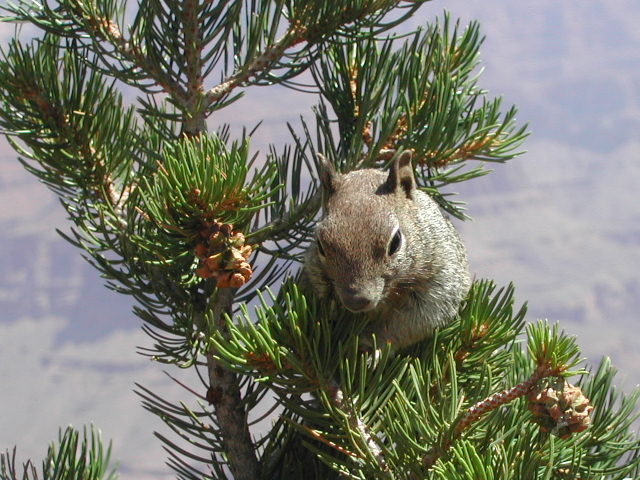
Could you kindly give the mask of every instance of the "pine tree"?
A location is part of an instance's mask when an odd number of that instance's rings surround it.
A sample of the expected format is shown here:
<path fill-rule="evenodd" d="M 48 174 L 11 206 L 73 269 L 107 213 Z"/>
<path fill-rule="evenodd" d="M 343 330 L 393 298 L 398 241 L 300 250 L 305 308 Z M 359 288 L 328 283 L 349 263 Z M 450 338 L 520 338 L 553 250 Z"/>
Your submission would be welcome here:
<path fill-rule="evenodd" d="M 0 123 L 23 166 L 57 194 L 74 227 L 60 235 L 77 247 L 106 280 L 107 287 L 135 298 L 135 312 L 153 345 L 143 353 L 157 362 L 189 370 L 202 382 L 202 392 L 185 389 L 185 399 L 176 404 L 138 384 L 143 406 L 166 423 L 175 435 L 156 434 L 168 452 L 168 464 L 180 479 L 260 478 L 593 479 L 639 478 L 640 441 L 632 431 L 638 392 L 623 396 L 613 385 L 614 369 L 606 359 L 593 369 L 584 362 L 574 338 L 544 321 L 525 324 L 525 306 L 516 307 L 513 286 L 498 287 L 488 280 L 476 280 L 457 318 L 431 338 L 395 354 L 384 348 L 375 355 L 357 348 L 363 318 L 301 295 L 295 277 L 319 214 L 316 153 L 322 153 L 344 172 L 367 167 L 384 168 L 396 153 L 412 150 L 418 183 L 451 215 L 465 220 L 464 205 L 447 193 L 446 186 L 484 176 L 489 162 L 504 162 L 516 156 L 527 133 L 515 120 L 516 108 L 504 109 L 478 85 L 478 54 L 482 39 L 477 22 L 462 27 L 447 15 L 409 34 L 396 30 L 427 1 L 367 0 L 138 0 L 18 0 L 8 6 L 3 20 L 33 24 L 42 35 L 26 43 L 15 37 L 0 61 Z M 216 113 L 241 100 L 246 89 L 281 85 L 318 97 L 318 105 L 290 128 L 291 144 L 270 146 L 268 153 L 254 151 L 248 129 L 235 139 L 227 126 L 216 124 Z M 65 430 L 51 447 L 39 471 L 32 462 L 18 466 L 15 451 L 0 456 L 0 479 L 115 478 L 97 431 Z M 267 407 L 268 430 L 260 437 L 250 419 Z M 126 102 L 123 91 L 137 91 L 136 101 Z"/>

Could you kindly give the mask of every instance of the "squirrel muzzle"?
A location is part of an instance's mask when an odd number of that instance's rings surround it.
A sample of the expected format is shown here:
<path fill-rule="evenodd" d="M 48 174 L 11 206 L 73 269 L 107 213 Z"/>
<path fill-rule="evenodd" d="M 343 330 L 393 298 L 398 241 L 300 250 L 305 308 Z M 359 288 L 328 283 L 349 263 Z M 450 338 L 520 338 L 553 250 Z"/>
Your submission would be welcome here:
<path fill-rule="evenodd" d="M 338 295 L 342 304 L 349 310 L 355 313 L 362 312 L 366 312 L 375 309 L 381 299 L 382 289 L 375 285 L 369 285 L 365 287 L 359 287 L 349 286 L 341 288 L 337 288 Z"/>

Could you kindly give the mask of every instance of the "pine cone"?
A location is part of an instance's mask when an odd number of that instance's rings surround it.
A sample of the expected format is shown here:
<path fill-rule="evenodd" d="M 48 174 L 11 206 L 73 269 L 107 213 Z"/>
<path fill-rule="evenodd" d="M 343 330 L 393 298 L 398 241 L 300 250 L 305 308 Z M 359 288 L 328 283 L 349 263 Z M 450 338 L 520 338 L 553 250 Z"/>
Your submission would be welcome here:
<path fill-rule="evenodd" d="M 238 288 L 248 282 L 252 274 L 252 269 L 248 260 L 253 250 L 252 245 L 245 245 L 245 236 L 240 230 L 233 230 L 233 225 L 214 221 L 205 224 L 200 233 L 204 241 L 199 240 L 194 247 L 194 252 L 199 261 L 198 267 L 194 272 L 203 279 L 215 278 L 217 288 Z"/>
<path fill-rule="evenodd" d="M 534 389 L 528 394 L 529 408 L 533 416 L 533 421 L 538 424 L 543 432 L 549 432 L 563 439 L 568 438 L 571 434 L 581 432 L 587 428 L 591 422 L 590 414 L 594 408 L 589 405 L 589 399 L 584 396 L 580 388 L 567 383 L 564 379 L 559 379 L 552 383 L 544 385 Z"/>

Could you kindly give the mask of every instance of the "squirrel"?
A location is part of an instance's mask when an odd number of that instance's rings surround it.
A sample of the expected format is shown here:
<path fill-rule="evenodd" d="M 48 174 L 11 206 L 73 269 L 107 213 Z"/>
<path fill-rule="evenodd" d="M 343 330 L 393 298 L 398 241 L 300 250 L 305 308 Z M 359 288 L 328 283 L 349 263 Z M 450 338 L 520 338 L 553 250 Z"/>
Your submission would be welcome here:
<path fill-rule="evenodd" d="M 375 334 L 379 346 L 389 342 L 393 350 L 401 349 L 426 338 L 454 318 L 471 285 L 466 251 L 453 225 L 430 196 L 417 188 L 411 160 L 411 150 L 396 156 L 387 174 L 379 169 L 362 169 L 343 174 L 337 173 L 333 165 L 318 153 L 319 171 L 322 194 L 323 217 L 316 226 L 315 237 L 306 253 L 302 275 L 303 281 L 320 299 L 337 300 L 349 311 L 363 313 L 371 320 L 366 334 L 361 337 L 361 345 L 371 348 L 371 334 Z"/>

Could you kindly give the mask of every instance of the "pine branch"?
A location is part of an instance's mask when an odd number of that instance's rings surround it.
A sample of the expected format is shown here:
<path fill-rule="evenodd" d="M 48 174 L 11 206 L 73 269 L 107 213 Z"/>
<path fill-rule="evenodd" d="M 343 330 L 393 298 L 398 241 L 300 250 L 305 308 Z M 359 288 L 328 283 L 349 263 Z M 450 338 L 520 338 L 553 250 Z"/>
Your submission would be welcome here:
<path fill-rule="evenodd" d="M 249 55 L 247 61 L 230 76 L 207 92 L 208 103 L 213 105 L 227 96 L 235 89 L 245 85 L 260 84 L 261 77 L 265 78 L 264 84 L 280 83 L 286 85 L 289 79 L 300 74 L 311 65 L 320 52 L 314 52 L 314 48 L 318 47 L 328 38 L 341 36 L 362 35 L 361 31 L 368 27 L 367 37 L 374 37 L 411 16 L 424 0 L 417 2 L 411 2 L 405 7 L 408 11 L 399 16 L 395 21 L 385 24 L 381 20 L 389 12 L 402 2 L 395 0 L 384 0 L 376 2 L 335 2 L 329 8 L 320 3 L 304 2 L 299 5 L 295 3 L 285 6 L 284 2 L 277 2 L 273 20 L 267 35 L 271 40 L 266 47 L 259 51 L 255 50 L 258 39 L 249 37 L 247 42 Z M 278 40 L 271 39 L 275 30 L 273 28 L 285 8 L 291 9 L 288 13 L 288 29 Z M 276 77 L 270 72 L 280 67 L 288 68 L 288 73 Z M 281 61 L 286 55 L 293 59 L 284 65 Z M 304 44 L 300 50 L 289 53 L 289 50 Z"/>
<path fill-rule="evenodd" d="M 71 38 L 80 44 L 92 48 L 100 61 L 94 60 L 90 64 L 97 69 L 105 69 L 105 72 L 146 91 L 158 92 L 156 85 L 170 94 L 185 109 L 187 101 L 187 91 L 166 71 L 162 70 L 137 39 L 125 37 L 115 17 L 123 16 L 124 4 L 118 5 L 116 1 L 86 2 L 79 0 L 65 0 L 52 7 L 47 0 L 37 4 L 30 3 L 20 0 L 17 4 L 9 5 L 6 9 L 15 16 L 6 19 L 10 21 L 27 21 L 47 32 L 63 38 Z"/>
<path fill-rule="evenodd" d="M 40 45 L 24 47 L 18 42 L 12 43 L 6 55 L 2 70 L 5 105 L 0 122 L 7 131 L 14 132 L 27 148 L 22 147 L 10 137 L 9 142 L 24 156 L 23 164 L 55 191 L 70 200 L 68 211 L 76 223 L 84 223 L 84 212 L 101 211 L 122 229 L 126 226 L 123 208 L 133 188 L 127 170 L 133 159 L 141 154 L 132 109 L 124 110 L 121 97 L 109 86 L 99 74 L 90 74 L 70 48 L 63 55 L 60 47 L 49 39 Z M 64 76 L 58 81 L 58 66 L 54 59 L 60 58 Z M 103 126 L 110 127 L 103 132 L 97 130 Z M 80 50 L 82 56 L 86 51 Z"/>
<path fill-rule="evenodd" d="M 301 262 L 317 219 L 317 214 L 320 208 L 321 196 L 315 174 L 318 170 L 318 153 L 324 153 L 330 158 L 339 153 L 338 142 L 334 136 L 325 106 L 321 104 L 314 110 L 315 118 L 315 131 L 301 118 L 302 134 L 298 134 L 292 125 L 287 125 L 294 143 L 283 148 L 281 154 L 272 144 L 268 158 L 268 162 L 276 165 L 276 183 L 284 188 L 274 190 L 270 205 L 262 212 L 262 217 L 256 219 L 256 228 L 248 235 L 251 241 L 262 245 L 261 251 L 275 258 L 288 258 Z M 305 178 L 305 174 L 310 175 L 310 179 Z"/>
<path fill-rule="evenodd" d="M 242 401 L 239 382 L 234 373 L 220 366 L 215 357 L 215 350 L 211 350 L 206 353 L 207 366 L 210 385 L 207 398 L 214 407 L 226 455 L 229 460 L 229 467 L 234 477 L 239 480 L 250 480 L 258 478 L 259 467 L 254 445 L 251 438 L 247 422 L 248 415 Z M 216 331 L 220 332 L 223 336 L 227 335 L 227 318 L 231 314 L 235 293 L 231 288 L 221 288 L 208 304 L 208 312 L 212 312 L 209 321 L 209 335 Z M 185 131 L 195 136 L 201 134 L 206 128 L 204 121 L 204 108 L 195 103 L 191 105 L 190 116 L 185 123 Z M 188 84 L 200 92 L 202 81 L 201 72 L 197 65 L 200 60 L 190 48 L 187 54 L 191 67 L 187 71 Z M 185 0 L 192 9 L 190 13 L 195 18 L 195 9 L 197 5 L 190 0 Z M 198 53 L 200 46 L 196 44 L 191 47 Z M 187 19 L 185 27 L 189 28 Z"/>
<path fill-rule="evenodd" d="M 341 160 L 345 170 L 385 165 L 397 151 L 411 149 L 417 169 L 417 180 L 440 204 L 446 211 L 459 218 L 466 217 L 460 206 L 439 193 L 439 189 L 449 184 L 469 180 L 488 173 L 483 165 L 470 168 L 469 161 L 504 162 L 518 155 L 517 149 L 526 136 L 526 127 L 515 127 L 515 108 L 501 114 L 500 99 L 488 100 L 485 92 L 477 86 L 478 51 L 482 41 L 477 23 L 473 22 L 463 31 L 457 22 L 453 28 L 446 14 L 444 20 L 406 39 L 388 38 L 382 41 L 365 38 L 346 44 L 330 45 L 327 51 L 312 68 L 315 81 L 320 85 L 322 96 L 333 107 L 340 134 Z"/>
<path fill-rule="evenodd" d="M 167 400 L 138 384 L 136 393 L 141 397 L 144 408 L 160 418 L 173 432 L 178 441 L 160 433 L 155 433 L 170 456 L 169 465 L 184 479 L 212 479 L 226 478 L 229 473 L 230 464 L 216 411 L 210 407 L 214 399 L 214 389 L 208 387 L 209 383 L 208 379 L 200 378 L 207 389 L 207 393 L 203 390 L 202 394 L 181 382 L 175 381 L 197 399 L 197 406 L 191 406 L 186 401 L 175 402 Z M 244 394 L 243 403 L 252 408 L 265 397 L 266 390 L 254 384 L 243 382 L 241 387 Z M 256 449 L 261 445 L 257 441 Z"/>
<path fill-rule="evenodd" d="M 123 30 L 125 2 L 110 0 L 29 3 L 21 0 L 9 8 L 16 20 L 29 21 L 48 33 L 42 42 L 26 48 L 15 42 L 0 65 L 1 122 L 26 167 L 59 194 L 76 227 L 64 238 L 85 251 L 113 289 L 136 298 L 135 312 L 155 345 L 144 352 L 158 361 L 193 368 L 207 393 L 180 383 L 199 405 L 169 401 L 139 385 L 143 406 L 163 420 L 179 440 L 157 433 L 179 478 L 251 478 L 447 478 L 621 478 L 640 470 L 640 440 L 629 432 L 638 395 L 610 396 L 612 372 L 605 362 L 593 377 L 574 387 L 564 381 L 580 361 L 574 340 L 543 323 L 528 328 L 528 356 L 517 339 L 524 327 L 525 308 L 513 310 L 513 287 L 497 290 L 491 282 L 476 281 L 457 319 L 408 351 L 375 355 L 358 350 L 366 320 L 336 304 L 304 297 L 291 279 L 279 285 L 293 263 L 301 260 L 315 224 L 320 201 L 315 179 L 317 151 L 325 154 L 343 171 L 383 165 L 395 152 L 413 150 L 419 183 L 453 214 L 463 216 L 461 206 L 439 193 L 442 186 L 487 174 L 482 162 L 502 162 L 514 157 L 526 133 L 515 125 L 515 108 L 503 112 L 499 99 L 490 100 L 477 84 L 477 54 L 482 40 L 476 23 L 463 30 L 448 20 L 404 38 L 379 35 L 406 19 L 424 2 L 341 0 L 337 2 L 142 0 L 132 26 Z M 249 132 L 234 142 L 227 127 L 208 134 L 206 116 L 240 98 L 245 87 L 278 84 L 296 88 L 292 79 L 310 67 L 322 97 L 315 111 L 315 133 L 303 122 L 300 136 L 290 125 L 292 145 L 271 146 L 263 167 L 255 168 L 261 158 L 250 153 Z M 250 434 L 249 414 L 268 393 L 276 396 L 281 417 L 268 435 L 255 441 Z M 145 93 L 139 124 L 133 108 L 125 108 L 108 77 L 119 79 Z M 5 455 L 0 474 L 18 476 L 15 458 Z M 205 82 L 212 73 L 220 74 L 219 85 L 206 89 Z M 250 315 L 246 303 L 259 296 L 261 305 Z M 81 464 L 64 446 L 70 470 Z M 36 469 L 30 464 L 24 466 L 24 479 L 36 477 Z M 280 288 L 278 295 L 261 296 L 269 287 Z"/>
<path fill-rule="evenodd" d="M 230 464 L 231 472 L 237 480 L 251 480 L 257 478 L 259 469 L 255 451 L 247 423 L 247 415 L 243 406 L 237 378 L 233 372 L 221 365 L 216 358 L 218 352 L 213 348 L 206 354 L 210 386 L 207 396 L 215 409 L 222 435 L 222 439 Z M 211 310 L 211 318 L 217 325 L 214 331 L 220 332 L 222 336 L 227 336 L 227 320 L 232 312 L 232 306 L 234 299 L 234 292 L 230 289 L 222 289 L 218 294 Z"/>
<path fill-rule="evenodd" d="M 7 452 L 0 455 L 0 480 L 7 480 L 41 480 L 54 479 L 77 480 L 116 480 L 116 472 L 110 468 L 109 464 L 111 451 L 111 444 L 104 450 L 100 433 L 91 426 L 89 434 L 85 426 L 81 439 L 80 433 L 69 426 L 65 431 L 59 430 L 58 444 L 52 443 L 49 447 L 45 458 L 42 463 L 42 468 L 40 476 L 33 462 L 29 460 L 22 465 L 21 474 L 16 462 L 16 449 L 11 453 Z"/>
<path fill-rule="evenodd" d="M 349 429 L 356 433 L 354 444 L 359 444 L 360 449 L 365 451 L 365 458 L 373 458 L 375 462 L 377 469 L 380 473 L 380 478 L 393 478 L 384 456 L 383 451 L 379 444 L 379 440 L 372 434 L 369 428 L 358 413 L 353 403 L 353 400 L 345 396 L 339 385 L 334 383 L 328 393 L 334 407 L 339 410 L 345 413 Z M 323 438 L 320 434 L 318 438 Z"/>
<path fill-rule="evenodd" d="M 26 90 L 32 82 L 41 78 L 48 79 L 57 78 L 57 65 L 53 65 L 51 58 L 58 58 L 51 52 L 43 49 L 41 65 L 53 67 L 47 75 L 30 75 L 26 65 L 40 65 L 28 58 L 20 64 L 22 69 L 27 71 L 24 81 L 11 78 L 6 84 L 18 90 L 16 97 L 18 102 L 16 108 L 23 108 L 24 99 L 36 105 L 39 111 L 34 115 L 42 116 L 45 123 L 63 143 L 69 143 L 72 149 L 62 163 L 57 158 L 57 151 L 46 144 L 39 145 L 31 136 L 23 135 L 24 139 L 33 148 L 38 148 L 37 154 L 32 156 L 35 160 L 42 161 L 43 155 L 46 159 L 47 150 L 52 150 L 55 154 L 50 164 L 56 169 L 60 169 L 71 177 L 72 182 L 65 182 L 74 186 L 71 190 L 65 184 L 64 178 L 55 170 L 51 174 L 45 170 L 47 177 L 53 186 L 64 185 L 64 189 L 69 189 L 70 198 L 75 193 L 74 189 L 87 184 L 88 178 L 95 178 L 99 186 L 93 187 L 90 182 L 85 195 L 94 199 L 91 204 L 100 210 L 104 204 L 110 212 L 122 211 L 123 204 L 110 205 L 116 198 L 114 183 L 111 176 L 106 173 L 102 173 L 99 169 L 103 164 L 100 158 L 94 161 L 95 157 L 103 153 L 92 148 L 90 142 L 94 140 L 86 135 L 86 130 L 73 130 L 74 125 L 68 123 L 67 119 L 74 117 L 66 113 L 66 104 L 60 107 L 49 102 L 49 96 L 53 91 L 44 89 Z M 74 234 L 76 238 L 70 240 L 89 251 L 95 251 L 95 264 L 108 273 L 110 277 L 120 281 L 120 285 L 116 287 L 119 291 L 132 293 L 144 305 L 148 306 L 147 312 L 141 309 L 139 311 L 141 318 L 153 321 L 155 325 L 161 325 L 158 316 L 153 314 L 159 299 L 161 305 L 172 305 L 169 311 L 174 318 L 174 324 L 166 329 L 173 333 L 185 334 L 180 342 L 189 348 L 192 341 L 189 325 L 189 311 L 194 311 L 187 306 L 190 301 L 198 304 L 197 293 L 193 299 L 191 294 L 185 295 L 184 289 L 180 285 L 173 284 L 171 270 L 179 270 L 184 261 L 177 262 L 169 268 L 157 268 L 162 264 L 167 265 L 166 258 L 145 264 L 144 259 L 140 266 L 142 271 L 137 271 L 136 275 L 124 277 L 121 271 L 116 271 L 112 265 L 112 261 L 105 260 L 102 255 L 102 239 L 93 238 L 97 246 L 92 250 L 81 234 Z M 231 442 L 241 443 L 245 442 L 245 450 L 233 449 L 228 452 L 231 464 L 240 478 L 242 470 L 250 475 L 257 472 L 257 465 L 253 451 L 253 445 L 248 435 L 246 424 L 246 417 L 242 409 L 237 381 L 232 374 L 225 372 L 220 377 L 223 387 L 219 423 L 221 427 L 221 434 Z M 119 220 L 113 225 L 102 224 L 94 231 L 101 232 L 117 232 L 116 236 L 122 243 L 109 245 L 116 252 L 129 251 L 122 256 L 126 259 L 132 250 L 140 252 L 136 256 L 140 257 L 140 253 L 146 251 L 142 258 L 155 256 L 159 253 L 155 245 L 151 244 L 145 247 L 144 242 L 149 241 L 153 242 L 157 241 L 157 237 L 153 238 L 148 236 L 149 227 L 140 224 L 140 215 L 138 219 Z M 86 65 L 77 64 L 78 58 L 70 51 L 66 57 L 71 64 L 72 68 L 64 71 L 75 72 L 81 79 L 84 74 L 79 72 L 86 71 Z M 162 348 L 162 352 L 173 359 L 180 358 L 180 349 L 176 348 L 175 341 L 171 340 L 171 347 L 167 344 L 167 340 L 161 339 L 161 345 L 166 343 L 168 348 Z M 134 196 L 129 198 L 135 202 L 141 198 L 147 198 L 146 206 L 153 204 L 148 194 L 144 194 L 145 189 L 136 191 Z M 85 95 L 84 101 L 92 101 L 92 95 L 78 85 L 73 86 L 69 85 L 67 90 L 81 92 Z M 141 235 L 134 235 L 124 236 L 125 232 L 131 233 L 131 229 L 137 229 L 142 227 L 147 231 Z M 77 162 L 86 162 L 79 165 L 83 168 L 71 167 L 66 161 L 68 157 Z M 237 427 L 244 425 L 247 433 L 244 437 L 237 435 Z M 187 72 L 187 76 L 197 82 L 198 70 Z M 78 212 L 77 216 L 79 225 L 84 228 L 84 215 Z M 166 206 L 166 197 L 158 197 L 157 202 Z M 184 258 L 184 239 L 178 249 L 183 251 L 178 255 Z M 19 48 L 15 47 L 11 54 L 16 58 L 19 54 Z M 204 127 L 203 117 L 193 125 Z M 22 121 L 23 117 L 15 116 L 10 121 Z M 148 298 L 147 294 L 150 290 L 157 299 Z M 238 451 L 245 456 L 241 458 L 233 457 Z M 180 177 L 172 176 L 169 180 L 180 181 Z M 69 203 L 68 208 L 71 213 L 74 209 L 73 204 Z M 79 107 L 73 107 L 72 112 L 84 110 Z M 92 229 L 85 229 L 90 236 L 94 235 Z M 176 322 L 180 317 L 185 318 L 186 322 Z M 147 284 L 143 283 L 145 277 L 151 279 Z M 257 196 L 255 201 L 260 203 L 261 196 Z M 128 137 L 124 136 L 118 142 L 123 142 Z M 105 194 L 96 198 L 95 193 Z M 269 175 L 263 177 L 268 183 Z M 118 34 L 115 30 L 111 29 L 112 34 Z M 62 99 L 65 92 L 59 92 Z M 172 188 L 170 182 L 165 188 Z M 200 296 L 209 294 L 206 290 Z M 212 372 L 218 371 L 212 365 Z M 246 456 L 247 451 L 251 453 L 251 457 Z M 172 208 L 179 207 L 173 202 Z M 93 78 L 101 78 L 97 73 Z M 175 245 L 175 240 L 167 245 Z M 167 311 L 163 309 L 162 313 L 166 315 Z M 85 144 L 77 140 L 85 140 Z M 91 175 L 87 178 L 86 171 Z M 246 167 L 246 161 L 241 164 Z M 99 220 L 105 216 L 98 216 Z M 192 353 L 188 349 L 185 353 Z M 16 128 L 12 123 L 10 127 Z M 116 167 L 121 169 L 121 164 Z M 197 118 L 196 115 L 189 118 Z M 140 173 L 144 174 L 144 168 Z M 211 377 L 215 378 L 214 372 Z M 13 71 L 6 74 L 11 75 Z M 131 144 L 136 145 L 137 141 Z"/>
<path fill-rule="evenodd" d="M 185 61 L 188 80 L 186 87 L 188 96 L 187 107 L 188 111 L 195 112 L 199 110 L 197 103 L 203 92 L 203 61 L 201 55 L 203 47 L 201 28 L 201 20 L 198 15 L 199 3 L 197 0 L 185 0 L 183 3 L 183 33 L 185 48 Z M 186 131 L 200 131 L 204 130 L 204 114 L 197 121 L 193 127 L 186 126 Z M 193 122 L 196 120 L 189 120 Z"/>
<path fill-rule="evenodd" d="M 267 69 L 269 65 L 278 60 L 283 56 L 286 49 L 302 41 L 302 37 L 298 33 L 295 28 L 290 28 L 274 45 L 269 47 L 264 51 L 258 54 L 247 66 L 236 72 L 227 79 L 218 85 L 210 89 L 206 94 L 206 100 L 210 105 L 219 101 L 230 94 L 236 88 L 244 84 L 252 77 Z"/>
<path fill-rule="evenodd" d="M 257 310 L 258 324 L 254 326 L 245 312 L 238 326 L 230 324 L 229 337 L 224 341 L 218 334 L 212 339 L 220 360 L 229 367 L 267 383 L 279 394 L 286 408 L 305 421 L 298 429 L 313 441 L 309 446 L 328 466 L 359 479 L 409 474 L 421 479 L 427 466 L 434 468 L 457 461 L 461 448 L 469 448 L 465 438 L 479 441 L 508 435 L 508 431 L 526 428 L 519 438 L 530 443 L 536 426 L 522 423 L 524 403 L 495 415 L 506 402 L 516 402 L 544 377 L 582 373 L 571 370 L 579 360 L 575 341 L 542 323 L 529 328 L 530 363 L 538 365 L 532 377 L 511 389 L 503 386 L 525 368 L 524 355 L 514 339 L 523 327 L 523 310 L 513 312 L 512 288 L 494 294 L 492 285 L 481 281 L 475 285 L 460 322 L 447 327 L 424 347 L 414 349 L 419 358 L 383 355 L 375 361 L 358 355 L 357 345 L 340 339 L 353 339 L 354 318 L 336 318 L 337 312 L 307 302 L 290 288 L 281 292 L 282 306 L 265 304 Z M 513 373 L 489 383 L 501 393 L 482 397 L 492 370 L 503 371 L 508 368 Z M 317 413 L 318 403 L 303 401 L 291 392 L 313 391 L 324 409 Z M 520 458 L 523 471 L 545 464 L 540 458 Z M 520 445 L 515 445 L 504 452 L 504 462 L 514 462 Z M 591 436 L 573 435 L 566 441 L 578 444 Z M 634 461 L 626 464 L 627 473 L 638 464 Z M 636 441 L 627 445 L 634 451 L 640 444 Z M 336 382 L 331 372 L 339 372 L 340 381 Z M 458 385 L 458 377 L 470 379 Z"/>

